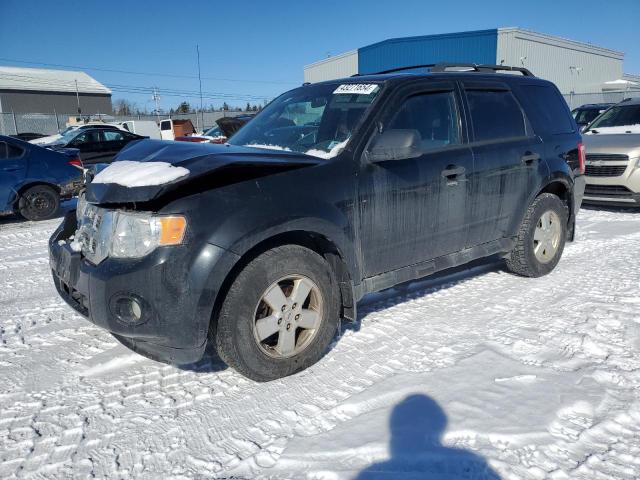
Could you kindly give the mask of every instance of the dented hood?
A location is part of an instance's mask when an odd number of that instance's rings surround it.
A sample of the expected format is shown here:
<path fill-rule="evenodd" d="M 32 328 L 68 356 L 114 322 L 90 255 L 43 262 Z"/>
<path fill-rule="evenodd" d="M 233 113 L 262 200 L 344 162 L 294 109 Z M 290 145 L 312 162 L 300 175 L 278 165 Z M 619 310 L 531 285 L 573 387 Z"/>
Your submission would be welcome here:
<path fill-rule="evenodd" d="M 181 142 L 171 142 L 155 140 L 144 140 L 131 144 L 120 152 L 115 160 L 124 160 L 146 162 L 164 162 L 188 169 L 189 174 L 172 182 L 160 185 L 133 187 L 125 187 L 118 184 L 102 183 L 90 183 L 86 190 L 86 198 L 89 203 L 101 204 L 147 202 L 157 199 L 169 192 L 174 192 L 179 189 L 190 189 L 190 184 L 195 184 L 204 179 L 212 185 L 216 185 L 215 177 L 233 170 L 231 183 L 292 169 L 318 165 L 323 160 L 299 153 L 275 150 L 222 145 Z"/>

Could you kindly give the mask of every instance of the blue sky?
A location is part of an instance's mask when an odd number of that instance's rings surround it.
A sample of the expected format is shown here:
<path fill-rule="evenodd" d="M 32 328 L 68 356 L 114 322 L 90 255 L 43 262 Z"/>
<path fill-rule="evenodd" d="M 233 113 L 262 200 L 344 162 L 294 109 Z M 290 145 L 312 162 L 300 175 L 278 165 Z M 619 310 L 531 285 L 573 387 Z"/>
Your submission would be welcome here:
<path fill-rule="evenodd" d="M 388 38 L 512 26 L 553 34 L 625 52 L 625 72 L 640 74 L 640 0 L 620 0 L 613 2 L 586 0 L 540 0 L 524 2 L 511 0 L 403 1 L 337 1 L 329 0 L 205 2 L 145 1 L 58 1 L 0 0 L 0 65 L 38 66 L 16 61 L 80 66 L 104 84 L 160 89 L 161 105 L 165 108 L 177 105 L 182 98 L 161 93 L 165 90 L 198 91 L 195 44 L 199 44 L 203 84 L 207 96 L 230 95 L 229 103 L 238 105 L 270 98 L 302 82 L 304 64 Z M 150 95 L 114 91 L 114 98 L 130 98 L 141 108 L 153 108 Z M 221 106 L 223 98 L 206 98 L 205 105 Z M 86 67 L 146 73 L 145 75 L 94 70 Z M 184 97 L 194 105 L 200 100 Z"/>

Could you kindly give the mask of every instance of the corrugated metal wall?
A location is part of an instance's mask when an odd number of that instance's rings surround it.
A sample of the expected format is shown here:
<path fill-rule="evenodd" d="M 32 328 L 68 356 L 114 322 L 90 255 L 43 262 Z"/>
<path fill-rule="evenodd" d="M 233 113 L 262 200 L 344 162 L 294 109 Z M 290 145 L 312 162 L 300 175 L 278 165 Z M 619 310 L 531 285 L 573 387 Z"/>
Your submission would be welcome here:
<path fill-rule="evenodd" d="M 358 52 L 358 73 L 363 74 L 372 73 L 394 68 L 422 64 L 431 64 L 441 62 L 488 63 L 495 63 L 496 59 L 497 39 L 497 29 L 487 30 L 391 39 L 361 48 Z"/>
<path fill-rule="evenodd" d="M 354 50 L 308 65 L 304 66 L 304 82 L 315 83 L 321 81 L 351 76 L 358 73 L 358 50 Z"/>
<path fill-rule="evenodd" d="M 619 79 L 623 74 L 623 53 L 579 42 L 568 40 L 553 36 L 512 28 L 502 28 L 498 30 L 497 55 L 497 63 L 504 61 L 505 65 L 524 66 L 532 71 L 536 76 L 547 79 L 555 83 L 564 95 L 572 91 L 577 93 L 602 91 L 603 82 Z"/>
<path fill-rule="evenodd" d="M 305 81 L 314 82 L 349 76 L 355 73 L 367 74 L 399 67 L 442 62 L 452 62 L 501 64 L 527 67 L 537 76 L 553 81 L 560 89 L 563 94 L 576 93 L 600 93 L 605 82 L 623 78 L 623 53 L 584 43 L 515 28 L 501 28 L 488 30 L 392 39 L 374 44 L 306 66 L 304 70 Z"/>

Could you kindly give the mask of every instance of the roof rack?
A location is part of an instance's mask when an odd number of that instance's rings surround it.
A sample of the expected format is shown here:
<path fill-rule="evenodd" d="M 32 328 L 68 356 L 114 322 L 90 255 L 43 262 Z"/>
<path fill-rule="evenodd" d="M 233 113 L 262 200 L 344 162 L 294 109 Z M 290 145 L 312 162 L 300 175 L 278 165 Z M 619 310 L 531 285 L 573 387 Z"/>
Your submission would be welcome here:
<path fill-rule="evenodd" d="M 524 67 L 516 67 L 501 65 L 478 64 L 468 63 L 440 63 L 436 64 L 425 64 L 401 67 L 386 70 L 378 72 L 372 73 L 369 75 L 381 74 L 385 74 L 403 71 L 421 68 L 430 68 L 432 72 L 444 72 L 451 71 L 451 69 L 457 69 L 457 71 L 470 71 L 482 73 L 495 73 L 501 71 L 509 71 L 520 72 L 523 76 L 534 77 L 533 73 Z M 356 74 L 352 76 L 359 76 L 362 74 Z"/>

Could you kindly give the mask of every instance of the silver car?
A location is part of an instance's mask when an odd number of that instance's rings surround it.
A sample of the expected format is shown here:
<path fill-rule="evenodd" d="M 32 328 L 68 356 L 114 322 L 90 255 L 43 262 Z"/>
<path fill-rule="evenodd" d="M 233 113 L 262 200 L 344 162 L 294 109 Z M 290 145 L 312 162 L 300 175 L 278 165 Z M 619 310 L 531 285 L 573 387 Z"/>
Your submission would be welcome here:
<path fill-rule="evenodd" d="M 621 206 L 640 206 L 640 134 L 607 134 L 605 135 L 584 135 L 583 139 L 586 149 L 586 187 L 583 202 Z"/>

